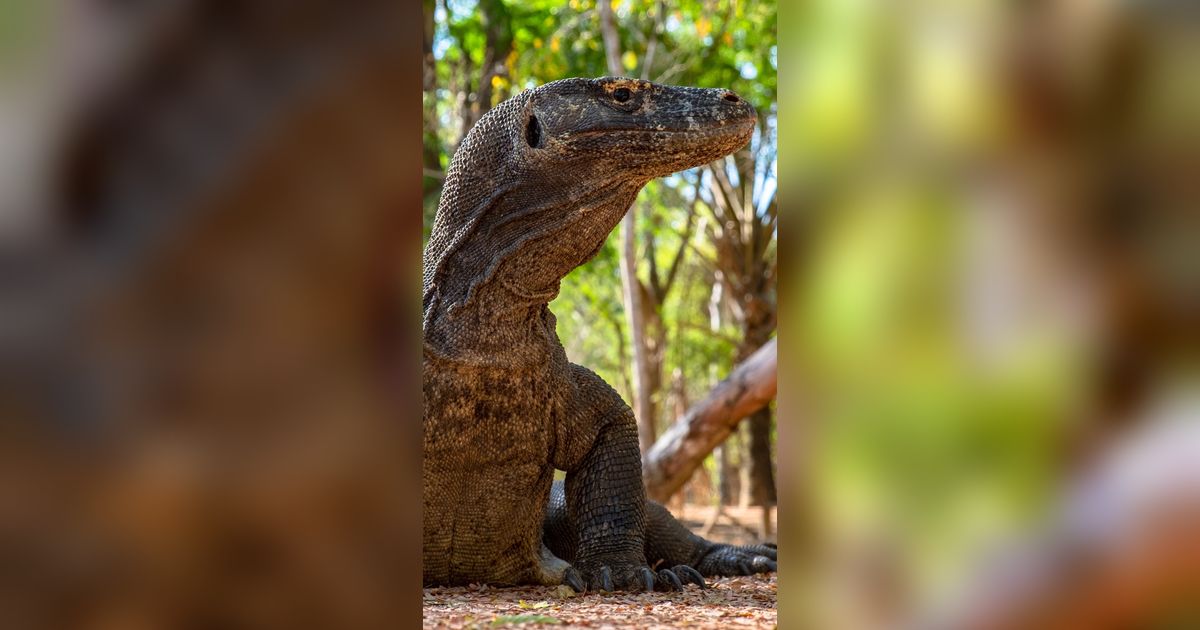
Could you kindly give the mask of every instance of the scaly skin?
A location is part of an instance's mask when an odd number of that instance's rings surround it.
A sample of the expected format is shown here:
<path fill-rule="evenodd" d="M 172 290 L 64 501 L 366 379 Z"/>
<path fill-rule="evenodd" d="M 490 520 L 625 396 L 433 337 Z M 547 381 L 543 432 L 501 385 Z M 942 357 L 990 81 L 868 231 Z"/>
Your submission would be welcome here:
<path fill-rule="evenodd" d="M 693 569 L 703 576 L 749 575 L 777 570 L 777 549 L 772 545 L 755 545 L 737 546 L 711 542 L 691 532 L 670 513 L 663 505 L 652 500 L 646 501 L 645 557 L 652 568 L 674 569 L 677 575 Z M 562 482 L 554 481 L 543 525 L 543 539 L 549 550 L 567 562 L 573 561 L 576 555 L 578 543 L 567 512 L 565 490 Z M 702 580 L 695 583 L 703 585 Z"/>
<path fill-rule="evenodd" d="M 594 373 L 567 360 L 548 307 L 565 275 L 594 256 L 648 180 L 721 158 L 748 142 L 756 118 L 752 107 L 727 90 L 672 87 L 627 78 L 560 80 L 517 95 L 488 112 L 469 133 L 454 155 L 423 262 L 424 364 L 423 580 L 427 584 L 553 584 L 565 582 L 577 589 L 653 589 L 656 575 L 646 561 L 646 502 L 634 414 L 618 394 Z M 542 545 L 542 525 L 555 468 L 567 471 L 563 494 L 577 549 L 570 566 Z M 657 574 L 674 586 L 679 576 Z"/>

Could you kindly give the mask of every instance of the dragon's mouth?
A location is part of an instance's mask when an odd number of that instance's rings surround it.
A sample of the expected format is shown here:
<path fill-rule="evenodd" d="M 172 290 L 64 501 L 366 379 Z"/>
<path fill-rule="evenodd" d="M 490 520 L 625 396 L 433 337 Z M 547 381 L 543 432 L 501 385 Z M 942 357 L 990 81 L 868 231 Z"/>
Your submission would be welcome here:
<path fill-rule="evenodd" d="M 707 136 L 727 134 L 731 132 L 744 132 L 750 130 L 757 122 L 757 116 L 748 116 L 743 118 L 710 122 L 700 124 L 676 126 L 672 125 L 632 127 L 619 127 L 587 130 L 570 133 L 566 139 L 604 135 L 665 134 L 685 134 L 699 136 Z"/>

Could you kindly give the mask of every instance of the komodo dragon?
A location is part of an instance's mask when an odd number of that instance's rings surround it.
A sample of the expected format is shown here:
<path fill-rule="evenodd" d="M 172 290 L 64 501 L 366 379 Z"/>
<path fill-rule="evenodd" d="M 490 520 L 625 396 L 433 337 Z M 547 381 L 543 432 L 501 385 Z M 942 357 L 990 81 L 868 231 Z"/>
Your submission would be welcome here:
<path fill-rule="evenodd" d="M 423 389 L 424 393 L 423 534 L 423 580 L 425 584 L 568 584 L 577 591 L 650 589 L 681 587 L 680 578 L 704 586 L 703 578 L 683 560 L 697 562 L 713 573 L 773 569 L 774 549 L 722 547 L 706 565 L 694 536 L 660 508 L 648 508 L 658 530 L 647 540 L 647 501 L 642 481 L 636 422 L 630 408 L 610 386 L 586 368 L 570 363 L 556 334 L 556 322 L 547 305 L 557 295 L 561 279 L 595 255 L 648 180 L 721 158 L 748 142 L 757 119 L 753 108 L 731 91 L 665 86 L 636 79 L 565 79 L 522 92 L 486 113 L 468 133 L 453 157 L 423 260 Z M 555 468 L 567 471 L 561 502 L 545 523 L 551 539 L 543 543 L 543 528 Z M 668 541 L 674 551 L 653 559 L 681 563 L 653 571 L 646 562 L 650 540 Z M 572 562 L 557 557 L 548 544 Z"/>
<path fill-rule="evenodd" d="M 662 505 L 652 500 L 646 500 L 645 557 L 652 566 L 684 566 L 693 568 L 704 576 L 746 575 L 777 570 L 775 545 L 758 545 L 736 546 L 711 542 L 691 532 Z M 554 555 L 569 562 L 573 561 L 577 553 L 577 540 L 567 512 L 564 482 L 554 481 L 544 522 L 543 541 Z"/>

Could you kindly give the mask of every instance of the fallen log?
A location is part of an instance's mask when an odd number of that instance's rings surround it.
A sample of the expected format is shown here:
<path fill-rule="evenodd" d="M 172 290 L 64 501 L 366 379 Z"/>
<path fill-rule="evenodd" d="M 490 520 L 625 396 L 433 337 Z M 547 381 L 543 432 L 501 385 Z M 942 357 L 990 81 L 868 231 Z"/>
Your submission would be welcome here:
<path fill-rule="evenodd" d="M 643 476 L 648 495 L 661 503 L 677 492 L 712 450 L 730 436 L 740 421 L 768 404 L 775 398 L 777 387 L 777 361 L 776 340 L 772 339 L 741 363 L 700 402 L 688 409 L 654 444 L 643 459 Z"/>

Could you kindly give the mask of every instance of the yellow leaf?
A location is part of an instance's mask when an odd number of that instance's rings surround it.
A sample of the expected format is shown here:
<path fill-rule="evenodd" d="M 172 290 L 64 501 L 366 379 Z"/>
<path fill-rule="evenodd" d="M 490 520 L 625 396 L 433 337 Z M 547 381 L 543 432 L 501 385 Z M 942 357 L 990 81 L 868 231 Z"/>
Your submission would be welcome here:
<path fill-rule="evenodd" d="M 728 46 L 733 46 L 733 41 L 732 34 L 727 31 L 722 38 L 724 43 Z"/>
<path fill-rule="evenodd" d="M 626 51 L 622 57 L 622 66 L 628 71 L 632 71 L 637 65 L 637 57 L 635 53 L 631 51 Z"/>
<path fill-rule="evenodd" d="M 534 38 L 533 43 L 534 47 L 539 49 L 541 48 L 543 44 L 543 40 L 540 38 Z"/>
<path fill-rule="evenodd" d="M 501 76 L 497 75 L 493 75 L 491 79 L 491 84 L 494 89 L 500 89 L 506 84 L 506 80 Z"/>
<path fill-rule="evenodd" d="M 558 52 L 560 48 L 560 39 L 557 35 L 552 38 L 550 44 L 550 49 L 554 52 Z"/>
<path fill-rule="evenodd" d="M 702 39 L 708 35 L 711 30 L 711 22 L 706 17 L 702 17 L 698 20 L 696 25 L 698 36 Z"/>

